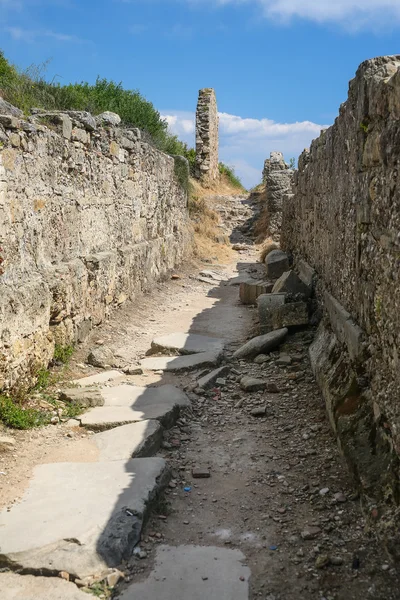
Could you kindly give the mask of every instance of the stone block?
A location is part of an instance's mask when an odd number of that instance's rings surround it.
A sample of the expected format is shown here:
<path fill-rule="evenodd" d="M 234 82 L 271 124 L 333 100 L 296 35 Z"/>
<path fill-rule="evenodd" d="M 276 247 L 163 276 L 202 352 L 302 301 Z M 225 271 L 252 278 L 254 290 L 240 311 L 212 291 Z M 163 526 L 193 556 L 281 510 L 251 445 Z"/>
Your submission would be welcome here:
<path fill-rule="evenodd" d="M 261 281 L 256 281 L 252 281 L 242 282 L 240 285 L 239 294 L 240 300 L 242 304 L 247 305 L 252 305 L 256 303 L 258 297 L 263 294 L 267 294 L 271 292 L 273 287 L 273 283 Z"/>
<path fill-rule="evenodd" d="M 273 293 L 284 293 L 289 294 L 294 296 L 299 294 L 308 298 L 311 294 L 311 288 L 305 284 L 293 270 L 291 270 L 284 273 L 276 282 L 273 288 Z"/>
<path fill-rule="evenodd" d="M 316 276 L 316 271 L 304 260 L 298 260 L 297 265 L 298 275 L 302 282 L 312 289 L 314 287 Z"/>
<path fill-rule="evenodd" d="M 362 353 L 362 346 L 364 338 L 364 332 L 352 319 L 350 314 L 332 295 L 325 291 L 324 296 L 324 302 L 325 308 L 328 314 L 331 325 L 338 339 L 346 345 L 351 359 L 354 360 L 361 357 Z"/>
<path fill-rule="evenodd" d="M 269 293 L 260 295 L 257 300 L 260 326 L 260 334 L 262 335 L 274 329 L 273 322 L 273 316 L 277 308 L 284 305 L 286 294 L 273 294 Z"/>
<path fill-rule="evenodd" d="M 267 256 L 265 260 L 267 275 L 268 278 L 274 280 L 278 279 L 285 272 L 289 269 L 289 260 L 287 254 L 281 250 L 277 249 L 270 252 Z"/>
<path fill-rule="evenodd" d="M 308 308 L 306 302 L 295 302 L 276 307 L 273 314 L 273 329 L 280 329 L 283 327 L 296 327 L 308 325 L 309 320 L 308 315 Z"/>

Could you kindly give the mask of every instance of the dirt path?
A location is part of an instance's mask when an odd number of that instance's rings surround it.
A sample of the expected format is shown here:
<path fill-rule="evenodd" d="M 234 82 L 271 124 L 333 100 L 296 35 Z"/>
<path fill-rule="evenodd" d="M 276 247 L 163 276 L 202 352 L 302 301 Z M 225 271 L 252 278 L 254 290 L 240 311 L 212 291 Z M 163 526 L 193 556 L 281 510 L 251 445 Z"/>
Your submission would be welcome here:
<path fill-rule="evenodd" d="M 209 392 L 198 391 L 196 381 L 205 369 L 183 374 L 149 372 L 128 377 L 130 383 L 143 386 L 171 383 L 187 391 L 193 408 L 184 412 L 174 428 L 164 433 L 163 449 L 158 453 L 171 465 L 173 477 L 160 504 L 148 523 L 134 557 L 120 566 L 126 577 L 115 590 L 114 597 L 122 600 L 183 599 L 214 598 L 230 600 L 262 599 L 267 600 L 359 600 L 363 599 L 392 600 L 399 598 L 399 577 L 383 547 L 378 543 L 360 507 L 360 501 L 350 481 L 329 427 L 321 395 L 314 381 L 308 359 L 308 347 L 315 333 L 311 330 L 290 335 L 285 345 L 261 365 L 252 361 L 231 361 L 232 354 L 256 329 L 256 310 L 239 304 L 238 287 L 228 281 L 240 273 L 255 274 L 260 269 L 254 248 L 250 245 L 226 265 L 204 265 L 221 275 L 223 281 L 211 284 L 198 281 L 198 272 L 182 272 L 179 279 L 171 280 L 114 315 L 112 320 L 94 332 L 89 344 L 77 353 L 71 366 L 71 375 L 88 375 L 94 370 L 83 366 L 88 347 L 98 342 L 108 345 L 124 361 L 134 364 L 144 356 L 155 336 L 175 332 L 186 332 L 225 338 L 227 342 L 225 363 L 231 371 Z M 62 426 L 55 426 L 26 436 L 26 445 L 9 458 L 14 468 L 3 467 L 11 481 L 18 481 L 19 491 L 25 489 L 33 464 L 69 461 L 88 462 L 85 443 L 90 434 Z M 270 392 L 244 392 L 239 385 L 244 374 L 268 380 Z M 210 478 L 194 478 L 191 471 L 197 468 L 209 470 Z M 3 501 L 10 502 L 16 493 L 3 485 Z M 256 418 L 251 411 L 266 405 L 265 415 Z M 234 241 L 244 241 L 236 231 Z M 39 451 L 41 438 L 47 449 Z"/>

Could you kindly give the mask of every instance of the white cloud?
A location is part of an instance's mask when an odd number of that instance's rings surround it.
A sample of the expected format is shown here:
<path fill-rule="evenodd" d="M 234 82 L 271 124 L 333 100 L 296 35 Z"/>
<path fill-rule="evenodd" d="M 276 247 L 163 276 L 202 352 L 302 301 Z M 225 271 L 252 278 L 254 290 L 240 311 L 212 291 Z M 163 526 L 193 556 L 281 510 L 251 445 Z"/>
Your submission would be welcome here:
<path fill-rule="evenodd" d="M 57 41 L 73 43 L 85 43 L 85 40 L 81 39 L 74 35 L 61 33 L 48 30 L 30 30 L 15 26 L 10 26 L 5 28 L 5 31 L 15 40 L 29 42 L 33 42 L 41 38 L 49 38 L 57 40 Z"/>
<path fill-rule="evenodd" d="M 400 0 L 185 0 L 188 4 L 197 5 L 209 3 L 215 6 L 225 6 L 231 4 L 254 4 L 259 6 L 268 18 L 277 19 L 287 21 L 293 18 L 300 18 L 320 23 L 330 22 L 344 25 L 346 29 L 359 29 L 365 27 L 370 27 L 374 28 L 380 25 L 398 23 L 400 22 Z"/>
<path fill-rule="evenodd" d="M 227 164 L 234 166 L 246 187 L 252 187 L 260 181 L 264 161 L 272 151 L 279 150 L 283 152 L 287 161 L 292 157 L 297 157 L 304 149 L 310 145 L 311 140 L 318 136 L 325 125 L 321 125 L 308 121 L 289 123 L 278 123 L 268 118 L 260 119 L 246 118 L 226 113 L 219 113 L 220 159 Z M 171 132 L 190 145 L 194 147 L 195 117 L 194 112 L 178 111 L 165 111 L 161 113 L 167 122 Z"/>

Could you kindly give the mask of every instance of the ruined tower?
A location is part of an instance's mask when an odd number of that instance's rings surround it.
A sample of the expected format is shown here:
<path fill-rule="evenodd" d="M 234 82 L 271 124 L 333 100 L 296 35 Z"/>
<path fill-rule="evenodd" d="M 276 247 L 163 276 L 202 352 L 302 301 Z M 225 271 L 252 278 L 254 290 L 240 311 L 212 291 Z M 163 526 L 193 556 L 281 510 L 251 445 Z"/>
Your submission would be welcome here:
<path fill-rule="evenodd" d="M 204 88 L 199 91 L 199 95 L 196 114 L 196 169 L 195 174 L 197 179 L 201 180 L 205 184 L 210 184 L 218 178 L 218 117 L 216 97 L 214 89 L 210 88 Z"/>

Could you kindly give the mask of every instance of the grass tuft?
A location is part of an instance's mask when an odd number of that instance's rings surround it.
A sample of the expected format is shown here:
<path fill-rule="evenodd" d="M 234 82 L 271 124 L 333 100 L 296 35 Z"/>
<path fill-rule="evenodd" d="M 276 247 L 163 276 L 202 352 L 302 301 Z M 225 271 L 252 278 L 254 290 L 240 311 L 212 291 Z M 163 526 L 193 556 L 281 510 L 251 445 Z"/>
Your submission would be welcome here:
<path fill-rule="evenodd" d="M 44 412 L 34 408 L 25 408 L 16 403 L 10 398 L 4 395 L 0 395 L 0 420 L 8 427 L 21 430 L 25 430 L 47 424 L 49 420 Z"/>

